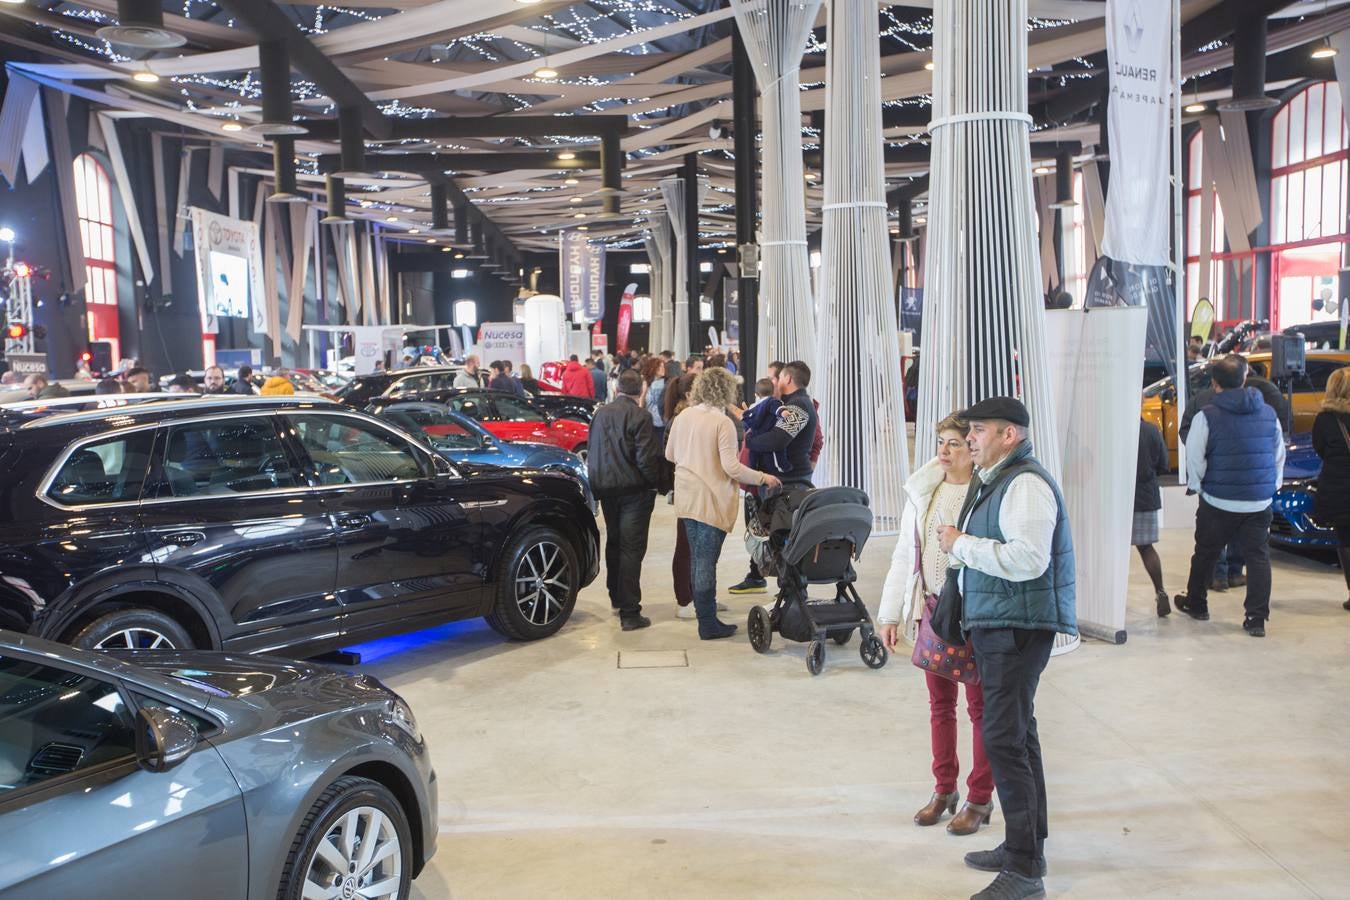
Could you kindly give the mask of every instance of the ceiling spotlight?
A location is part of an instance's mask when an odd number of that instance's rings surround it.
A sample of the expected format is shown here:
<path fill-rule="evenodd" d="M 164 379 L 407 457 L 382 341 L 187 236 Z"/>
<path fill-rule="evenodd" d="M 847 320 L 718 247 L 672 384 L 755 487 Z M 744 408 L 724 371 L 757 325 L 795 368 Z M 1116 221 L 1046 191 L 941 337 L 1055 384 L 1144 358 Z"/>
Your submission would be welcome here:
<path fill-rule="evenodd" d="M 578 226 L 577 230 L 580 231 L 588 231 L 588 226 L 584 225 L 580 225 L 582 226 Z"/>
<path fill-rule="evenodd" d="M 516 2 L 522 5 L 535 5 L 543 1 L 541 0 L 516 0 Z"/>
<path fill-rule="evenodd" d="M 726 254 L 727 251 L 725 247 L 721 247 L 723 248 L 718 248 L 716 252 L 719 254 Z"/>
<path fill-rule="evenodd" d="M 888 232 L 893 235 L 897 235 L 901 233 L 899 227 L 891 227 Z"/>
<path fill-rule="evenodd" d="M 434 238 L 428 238 L 424 241 L 429 244 L 434 244 L 436 243 L 436 239 Z"/>
<path fill-rule="evenodd" d="M 819 176 L 814 172 L 807 172 L 804 177 L 808 181 L 816 181 Z"/>
<path fill-rule="evenodd" d="M 141 83 L 149 84 L 158 82 L 160 79 L 157 74 L 147 69 L 143 69 L 133 73 L 132 77 L 134 81 Z"/>
<path fill-rule="evenodd" d="M 231 119 L 224 122 L 221 127 L 222 131 L 232 133 L 242 131 L 243 127 L 239 121 Z"/>
<path fill-rule="evenodd" d="M 398 221 L 398 217 L 391 215 L 387 216 L 385 221 L 392 223 Z"/>
<path fill-rule="evenodd" d="M 448 246 L 442 248 L 442 252 L 448 252 L 446 253 L 452 252 L 453 248 Z"/>
<path fill-rule="evenodd" d="M 534 70 L 533 77 L 542 80 L 553 80 L 558 78 L 559 74 L 557 70 L 548 66 L 544 66 Z"/>
<path fill-rule="evenodd" d="M 22 4 L 25 0 L 0 0 L 0 3 L 5 3 L 17 5 Z"/>
<path fill-rule="evenodd" d="M 458 259 L 463 259 L 465 255 L 463 252 L 455 252 L 453 258 Z"/>
<path fill-rule="evenodd" d="M 411 228 L 408 233 L 412 235 L 416 235 L 420 233 L 420 229 L 415 228 Z"/>
<path fill-rule="evenodd" d="M 577 178 L 569 177 L 564 180 L 563 184 L 567 186 L 574 186 L 580 183 Z"/>
<path fill-rule="evenodd" d="M 1198 101 L 1185 105 L 1183 112 L 1190 114 L 1198 114 L 1206 112 L 1208 108 L 1206 104 Z"/>
<path fill-rule="evenodd" d="M 582 198 L 578 196 L 575 196 L 569 199 L 571 203 L 582 203 Z"/>
<path fill-rule="evenodd" d="M 1334 47 L 1330 45 L 1329 36 L 1311 52 L 1310 57 L 1313 59 L 1326 59 L 1336 57 L 1337 51 Z"/>
<path fill-rule="evenodd" d="M 927 220 L 925 216 L 915 216 L 912 222 L 916 225 L 921 225 L 926 224 Z"/>
<path fill-rule="evenodd" d="M 1048 167 L 1043 165 L 1039 165 L 1033 168 L 1033 175 L 1044 175 L 1049 174 L 1052 170 Z"/>
<path fill-rule="evenodd" d="M 573 218 L 582 219 L 586 218 L 586 213 L 582 212 L 578 212 L 573 215 Z"/>
<path fill-rule="evenodd" d="M 929 61 L 925 63 L 923 68 L 928 71 L 932 71 L 935 69 L 935 65 L 933 61 Z"/>
<path fill-rule="evenodd" d="M 571 160 L 576 158 L 576 154 L 571 151 L 565 150 L 557 153 L 557 158 L 561 160 Z"/>
<path fill-rule="evenodd" d="M 183 46 L 186 42 L 185 36 L 164 27 L 164 14 L 159 0 L 118 0 L 116 7 L 118 24 L 101 27 L 95 33 L 97 37 L 113 44 L 144 50 L 165 50 Z"/>

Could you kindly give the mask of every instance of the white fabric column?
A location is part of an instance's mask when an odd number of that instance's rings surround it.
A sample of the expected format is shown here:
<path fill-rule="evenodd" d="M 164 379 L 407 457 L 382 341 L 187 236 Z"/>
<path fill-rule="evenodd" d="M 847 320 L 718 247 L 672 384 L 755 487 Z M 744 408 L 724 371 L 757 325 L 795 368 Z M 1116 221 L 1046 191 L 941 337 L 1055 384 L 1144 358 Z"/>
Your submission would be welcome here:
<path fill-rule="evenodd" d="M 648 352 L 654 354 L 659 353 L 662 348 L 662 325 L 660 313 L 660 283 L 662 275 L 662 261 L 655 237 L 650 230 L 644 233 L 644 244 L 649 262 L 649 270 L 650 318 L 647 345 Z"/>
<path fill-rule="evenodd" d="M 832 0 L 829 10 L 828 33 L 823 230 L 820 276 L 819 353 L 800 354 L 788 339 L 793 333 L 788 322 L 780 319 L 780 345 L 785 359 L 804 358 L 815 372 L 813 383 L 826 439 L 816 478 L 818 484 L 855 486 L 869 494 L 877 533 L 897 532 L 904 502 L 903 485 L 908 475 L 898 327 L 892 283 L 885 189 L 880 86 L 880 39 L 876 31 L 875 0 Z M 792 324 L 805 330 L 803 348 L 810 346 L 811 316 Z"/>
<path fill-rule="evenodd" d="M 947 0 L 934 8 L 933 148 L 925 280 L 924 335 L 916 440 L 916 464 L 930 457 L 936 423 L 950 413 L 995 395 L 1019 396 L 1031 412 L 1033 445 L 1039 459 L 1057 479 L 1060 469 L 1054 398 L 1046 358 L 1045 320 L 1035 227 L 1027 107 L 1027 0 Z"/>
<path fill-rule="evenodd" d="M 653 327 L 660 340 L 653 338 L 651 352 L 656 353 L 672 348 L 674 321 L 673 293 L 676 282 L 672 271 L 674 258 L 672 243 L 673 232 L 669 218 L 663 210 L 651 222 L 651 230 L 659 261 L 659 278 L 652 284 L 659 294 L 653 294 Z"/>
<path fill-rule="evenodd" d="M 673 229 L 676 245 L 673 264 L 669 268 L 674 289 L 673 296 L 673 332 L 666 336 L 676 357 L 682 361 L 690 354 L 690 336 L 688 266 L 688 254 L 698 250 L 688 246 L 684 199 L 684 179 L 679 177 L 669 177 L 659 182 L 669 221 L 669 227 Z M 701 207 L 709 189 L 709 182 L 706 176 L 698 176 L 698 206 Z"/>
<path fill-rule="evenodd" d="M 759 303 L 760 366 L 774 359 L 807 361 L 814 369 L 816 334 L 806 229 L 804 172 L 801 142 L 801 112 L 799 66 L 822 0 L 731 0 L 736 21 L 759 85 L 762 128 L 762 228 Z M 875 96 L 878 110 L 880 102 L 875 83 L 867 96 Z"/>

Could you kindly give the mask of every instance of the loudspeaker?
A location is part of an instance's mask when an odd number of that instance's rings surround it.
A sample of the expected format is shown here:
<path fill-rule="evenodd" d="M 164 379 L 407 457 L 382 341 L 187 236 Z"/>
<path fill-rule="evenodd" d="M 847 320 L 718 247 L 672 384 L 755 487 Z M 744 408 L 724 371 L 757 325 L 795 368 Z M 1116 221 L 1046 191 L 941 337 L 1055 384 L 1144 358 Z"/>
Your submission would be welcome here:
<path fill-rule="evenodd" d="M 1275 334 L 1271 336 L 1271 380 L 1304 375 L 1306 371 L 1306 339 L 1303 334 L 1295 333 L 1293 334 Z"/>
<path fill-rule="evenodd" d="M 113 370 L 114 366 L 112 345 L 111 341 L 90 341 L 87 346 L 90 357 L 89 364 L 91 372 L 100 375 L 105 374 Z"/>

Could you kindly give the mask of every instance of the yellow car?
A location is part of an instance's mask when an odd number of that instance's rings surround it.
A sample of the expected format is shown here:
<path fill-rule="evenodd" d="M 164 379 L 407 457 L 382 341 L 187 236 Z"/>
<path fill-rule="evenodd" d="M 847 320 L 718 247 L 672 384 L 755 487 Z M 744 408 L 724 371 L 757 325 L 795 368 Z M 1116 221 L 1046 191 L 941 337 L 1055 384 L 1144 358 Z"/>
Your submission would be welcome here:
<path fill-rule="evenodd" d="M 1307 354 L 1306 375 L 1295 381 L 1292 405 L 1294 433 L 1310 431 L 1315 417 L 1320 408 L 1328 379 L 1335 370 L 1350 365 L 1350 351 L 1328 350 L 1309 350 Z M 1173 381 L 1169 376 L 1145 387 L 1141 407 L 1141 416 L 1162 429 L 1171 467 L 1177 466 L 1177 447 L 1178 417 Z M 1192 396 L 1211 385 L 1206 363 L 1197 363 L 1191 367 L 1189 375 Z M 1271 353 L 1267 350 L 1246 354 L 1253 375 L 1269 377 Z"/>

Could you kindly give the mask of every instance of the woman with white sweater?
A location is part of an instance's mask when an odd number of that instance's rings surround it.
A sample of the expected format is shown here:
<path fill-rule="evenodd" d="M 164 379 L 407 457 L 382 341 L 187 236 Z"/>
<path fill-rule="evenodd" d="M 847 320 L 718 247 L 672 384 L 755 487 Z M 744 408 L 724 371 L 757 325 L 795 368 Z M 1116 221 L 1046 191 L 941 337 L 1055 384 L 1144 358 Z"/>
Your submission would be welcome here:
<path fill-rule="evenodd" d="M 953 835 L 970 835 L 990 821 L 994 783 L 981 736 L 983 698 L 968 648 L 954 648 L 943 645 L 919 625 L 927 612 L 931 611 L 947 575 L 948 557 L 939 547 L 938 532 L 943 526 L 956 525 L 972 479 L 973 461 L 966 441 L 969 425 L 954 415 L 937 424 L 938 445 L 936 457 L 914 473 L 905 484 L 906 500 L 899 538 L 885 583 L 878 619 L 882 640 L 891 652 L 896 649 L 901 628 L 907 640 L 921 644 L 913 659 L 924 670 L 930 699 L 932 768 L 936 783 L 932 799 L 913 816 L 919 826 L 935 825 L 947 814 L 956 813 L 959 801 L 956 710 L 961 682 L 965 683 L 968 714 L 973 726 L 973 766 L 967 780 L 967 803 L 946 828 Z M 952 660 L 957 660 L 962 676 L 960 680 L 953 678 Z"/>

